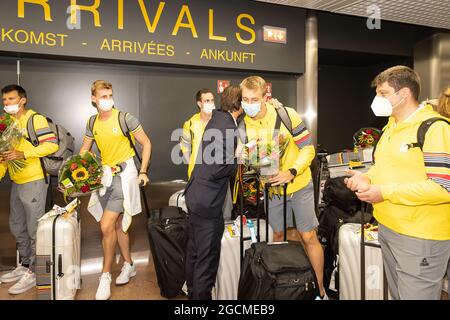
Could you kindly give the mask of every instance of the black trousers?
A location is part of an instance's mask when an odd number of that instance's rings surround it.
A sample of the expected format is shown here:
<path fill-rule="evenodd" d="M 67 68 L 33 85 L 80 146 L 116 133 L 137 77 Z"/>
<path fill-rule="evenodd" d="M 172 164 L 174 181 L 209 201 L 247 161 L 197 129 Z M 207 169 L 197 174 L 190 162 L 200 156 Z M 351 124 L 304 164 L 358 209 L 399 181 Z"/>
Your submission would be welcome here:
<path fill-rule="evenodd" d="M 224 230 L 224 222 L 222 213 L 215 219 L 205 218 L 190 211 L 188 226 L 188 231 L 189 237 L 187 249 L 186 266 L 186 272 L 188 292 L 189 299 L 196 300 L 212 300 L 211 291 L 215 284 L 219 264 L 221 248 L 221 241 Z"/>

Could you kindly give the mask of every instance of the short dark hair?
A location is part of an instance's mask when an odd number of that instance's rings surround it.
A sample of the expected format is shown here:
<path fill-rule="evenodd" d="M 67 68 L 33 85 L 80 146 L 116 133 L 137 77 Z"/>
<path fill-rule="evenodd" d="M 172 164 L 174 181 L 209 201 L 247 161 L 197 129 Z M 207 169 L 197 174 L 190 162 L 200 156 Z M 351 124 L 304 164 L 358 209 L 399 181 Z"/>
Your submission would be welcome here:
<path fill-rule="evenodd" d="M 223 111 L 227 111 L 231 112 L 240 110 L 241 106 L 242 96 L 242 92 L 240 88 L 241 87 L 234 86 L 230 86 L 225 89 L 221 95 L 221 99 L 220 103 L 222 112 Z"/>
<path fill-rule="evenodd" d="M 27 98 L 27 94 L 25 89 L 22 87 L 18 85 L 12 84 L 14 85 L 8 85 L 3 88 L 2 89 L 1 91 L 2 95 L 13 91 L 17 91 L 19 96 L 22 98 Z"/>
<path fill-rule="evenodd" d="M 212 91 L 209 89 L 202 89 L 198 91 L 196 95 L 196 100 L 197 102 L 201 102 L 202 96 L 204 94 L 211 93 L 212 95 Z"/>
<path fill-rule="evenodd" d="M 418 74 L 411 68 L 406 66 L 399 65 L 390 68 L 382 72 L 376 76 L 372 83 L 372 87 L 376 87 L 386 82 L 397 91 L 401 90 L 403 88 L 409 88 L 417 102 L 419 99 L 421 89 L 420 78 Z"/>

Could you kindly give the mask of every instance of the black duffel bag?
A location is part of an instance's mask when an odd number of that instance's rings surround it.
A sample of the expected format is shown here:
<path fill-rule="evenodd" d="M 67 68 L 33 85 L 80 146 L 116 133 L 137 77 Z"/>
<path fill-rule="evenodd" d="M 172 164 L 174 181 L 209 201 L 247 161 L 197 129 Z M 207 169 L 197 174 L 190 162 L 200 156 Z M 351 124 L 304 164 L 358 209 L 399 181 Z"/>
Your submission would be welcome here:
<path fill-rule="evenodd" d="M 270 244 L 262 242 L 263 243 L 253 243 L 250 249 L 247 249 L 239 283 L 238 300 L 314 300 L 319 294 L 319 290 L 315 274 L 301 243 L 295 242 L 290 242 L 279 244 Z"/>
<path fill-rule="evenodd" d="M 354 215 L 361 207 L 361 201 L 357 198 L 356 193 L 348 189 L 344 181 L 345 177 L 336 177 L 334 178 L 330 178 L 325 182 L 323 194 L 323 200 L 325 204 L 329 207 L 334 206 L 342 210 L 350 216 Z"/>

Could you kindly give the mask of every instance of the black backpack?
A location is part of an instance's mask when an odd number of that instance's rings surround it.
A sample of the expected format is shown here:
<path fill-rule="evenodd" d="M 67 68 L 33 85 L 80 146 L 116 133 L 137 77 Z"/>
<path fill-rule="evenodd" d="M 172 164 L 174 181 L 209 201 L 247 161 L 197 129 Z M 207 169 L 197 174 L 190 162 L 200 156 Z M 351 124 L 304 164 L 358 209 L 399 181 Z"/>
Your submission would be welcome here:
<path fill-rule="evenodd" d="M 436 122 L 441 121 L 445 122 L 450 125 L 450 123 L 447 119 L 440 117 L 434 117 L 426 120 L 422 122 L 418 129 L 417 134 L 417 142 L 408 144 L 408 148 L 414 148 L 418 147 L 423 152 L 423 148 L 426 134 L 431 126 Z M 381 136 L 380 138 L 374 146 L 372 153 L 373 164 L 375 164 L 375 153 L 377 146 L 378 142 L 381 140 Z M 383 131 L 382 135 L 385 132 Z"/>
<path fill-rule="evenodd" d="M 349 216 L 353 216 L 361 207 L 361 201 L 357 197 L 355 193 L 346 187 L 344 180 L 347 177 L 337 177 L 333 178 L 330 178 L 325 182 L 323 194 L 323 199 L 324 203 L 328 206 L 334 206 L 342 210 Z"/>

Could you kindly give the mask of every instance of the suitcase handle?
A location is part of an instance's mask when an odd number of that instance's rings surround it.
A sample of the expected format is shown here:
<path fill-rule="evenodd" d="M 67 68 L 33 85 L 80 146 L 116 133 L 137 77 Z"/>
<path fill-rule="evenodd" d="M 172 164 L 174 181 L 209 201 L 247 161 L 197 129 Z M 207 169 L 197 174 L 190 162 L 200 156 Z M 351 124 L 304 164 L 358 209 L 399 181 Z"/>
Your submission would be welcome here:
<path fill-rule="evenodd" d="M 64 274 L 62 271 L 62 254 L 59 254 L 58 257 L 58 275 L 56 275 L 60 278 L 61 278 L 65 275 Z"/>
<path fill-rule="evenodd" d="M 241 164 L 238 169 L 238 176 L 239 180 L 238 189 L 240 204 L 240 254 L 241 268 L 243 264 L 244 254 L 244 241 L 249 239 L 244 239 L 244 231 L 243 233 L 244 225 L 243 221 L 244 211 L 244 200 L 243 177 L 243 165 Z M 264 190 L 265 205 L 266 221 L 266 242 L 269 243 L 269 203 L 268 198 L 269 188 L 271 187 L 271 183 L 266 183 Z M 284 228 L 284 241 L 287 242 L 287 188 L 288 184 L 286 183 L 282 185 L 283 187 L 283 206 Z M 260 242 L 261 241 L 260 226 L 260 217 L 258 209 L 257 210 L 257 241 Z M 257 209 L 259 204 L 259 199 L 260 181 L 258 178 L 257 182 Z"/>
<path fill-rule="evenodd" d="M 145 215 L 146 213 L 147 218 L 150 218 L 150 206 L 149 206 L 145 191 L 145 188 L 142 182 L 140 182 L 139 187 L 142 199 L 143 199 L 144 205 Z"/>
<path fill-rule="evenodd" d="M 365 240 L 365 213 L 369 211 L 370 205 L 369 203 L 361 202 L 361 228 L 360 251 L 360 264 L 361 290 L 360 294 L 361 296 L 361 300 L 366 300 L 366 277 L 365 273 L 366 271 L 365 256 L 366 258 L 365 249 L 368 245 Z M 383 266 L 383 300 L 389 300 L 388 286 L 385 268 Z M 370 246 L 375 247 L 381 248 L 381 245 L 370 245 Z"/>

